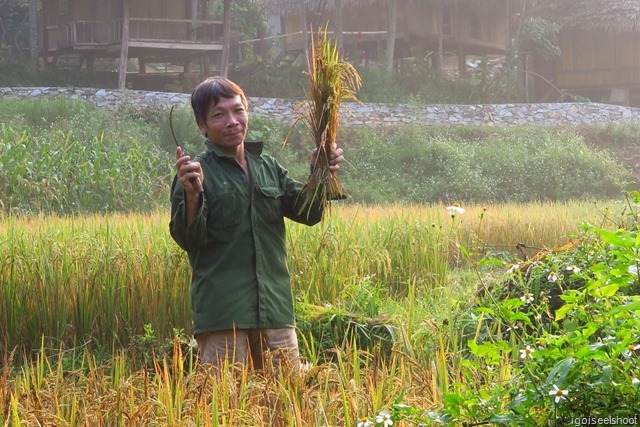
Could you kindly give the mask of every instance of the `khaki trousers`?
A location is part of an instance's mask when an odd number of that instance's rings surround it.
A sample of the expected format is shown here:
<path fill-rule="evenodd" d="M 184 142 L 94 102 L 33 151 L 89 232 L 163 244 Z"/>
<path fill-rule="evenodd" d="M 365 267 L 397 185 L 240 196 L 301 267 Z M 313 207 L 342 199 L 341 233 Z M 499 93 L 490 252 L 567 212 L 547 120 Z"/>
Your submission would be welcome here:
<path fill-rule="evenodd" d="M 272 367 L 277 371 L 297 372 L 299 368 L 299 354 L 297 336 L 294 328 L 281 328 L 277 329 L 234 329 L 196 334 L 195 338 L 198 344 L 201 362 L 216 367 L 222 366 L 226 360 L 235 364 L 247 364 L 255 369 L 261 369 Z"/>

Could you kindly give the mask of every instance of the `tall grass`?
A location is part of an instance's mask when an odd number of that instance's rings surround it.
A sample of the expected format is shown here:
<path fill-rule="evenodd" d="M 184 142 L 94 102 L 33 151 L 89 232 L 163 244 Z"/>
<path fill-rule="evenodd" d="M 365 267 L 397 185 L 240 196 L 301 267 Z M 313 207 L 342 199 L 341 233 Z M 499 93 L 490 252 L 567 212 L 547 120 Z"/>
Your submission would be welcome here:
<path fill-rule="evenodd" d="M 151 324 L 160 337 L 171 336 L 174 327 L 188 329 L 190 322 L 188 261 L 168 234 L 166 213 L 121 215 L 57 217 L 53 216 L 24 217 L 4 216 L 0 219 L 0 320 L 1 353 L 15 347 L 38 348 L 43 335 L 52 340 L 48 345 L 72 346 L 89 339 L 107 349 L 128 344 L 134 334 L 143 334 L 145 324 Z M 380 300 L 388 298 L 404 301 L 411 291 L 419 298 L 448 286 L 451 267 L 461 256 L 454 242 L 487 250 L 491 245 L 517 256 L 516 245 L 521 242 L 531 246 L 552 246 L 568 240 L 578 220 L 593 221 L 598 214 L 595 206 L 583 203 L 510 205 L 468 208 L 467 214 L 451 219 L 442 206 L 390 206 L 384 207 L 344 206 L 331 218 L 314 228 L 291 224 L 288 233 L 291 273 L 299 300 L 309 304 L 339 304 L 372 317 L 382 312 Z"/>
<path fill-rule="evenodd" d="M 31 134 L 26 131 L 20 132 L 1 123 L 0 130 L 0 210 L 16 214 L 44 212 L 58 214 L 140 210 L 153 210 L 166 201 L 166 189 L 169 185 L 171 172 L 169 157 L 159 151 L 149 151 L 135 139 L 127 140 L 116 140 L 102 135 L 89 139 L 78 138 L 70 132 L 53 130 L 45 134 Z"/>
<path fill-rule="evenodd" d="M 36 349 L 42 334 L 52 340 L 48 345 L 72 347 L 90 339 L 110 352 L 113 346 L 125 346 L 132 335 L 142 333 L 144 324 L 150 323 L 164 335 L 169 335 L 173 327 L 188 327 L 190 317 L 190 308 L 188 298 L 188 263 L 167 235 L 164 218 L 158 214 L 149 216 L 135 215 L 88 216 L 63 218 L 42 216 L 30 218 L 4 217 L 0 226 L 0 282 L 4 284 L 0 289 L 0 334 L 3 351 L 9 351 L 17 345 Z"/>
<path fill-rule="evenodd" d="M 479 258 L 490 243 L 518 255 L 518 241 L 551 247 L 571 239 L 577 223 L 587 221 L 614 228 L 618 205 L 579 203 L 467 206 L 464 214 L 451 218 L 444 206 L 341 206 L 318 227 L 289 226 L 289 255 L 299 313 L 313 307 L 326 311 L 328 306 L 368 318 L 384 316 L 395 332 L 390 351 L 380 352 L 377 347 L 363 348 L 353 337 L 333 342 L 332 358 L 319 357 L 319 338 L 309 328 L 299 328 L 302 352 L 311 363 L 296 377 L 285 379 L 244 371 L 236 374 L 228 367 L 216 378 L 197 363 L 192 348 L 185 346 L 179 328 L 188 328 L 190 313 L 188 298 L 189 269 L 185 258 L 168 236 L 166 214 L 57 217 L 0 217 L 0 334 L 3 370 L 0 376 L 0 425 L 18 426 L 23 423 L 45 425 L 294 425 L 298 426 L 353 425 L 384 410 L 404 411 L 399 425 L 433 425 L 426 412 L 451 405 L 463 407 L 473 404 L 449 401 L 473 394 L 485 384 L 505 384 L 513 375 L 517 346 L 492 364 L 500 369 L 483 370 L 469 358 L 466 340 L 479 341 L 479 333 L 501 336 L 502 330 L 486 331 L 483 318 L 467 311 L 479 279 L 467 280 L 461 262 L 461 246 L 481 248 L 467 253 Z M 167 352 L 153 351 L 150 364 L 141 370 L 127 344 L 149 330 L 144 326 L 152 325 L 160 338 L 173 338 L 173 349 Z"/>
<path fill-rule="evenodd" d="M 200 367 L 190 369 L 177 351 L 172 358 L 159 358 L 154 370 L 133 370 L 125 354 L 117 354 L 106 364 L 96 365 L 88 352 L 78 358 L 77 366 L 67 370 L 60 369 L 55 357 L 43 355 L 37 361 L 25 364 L 9 373 L 10 381 L 0 386 L 0 405 L 0 422 L 11 427 L 27 424 L 64 426 L 85 425 L 142 426 L 151 425 L 176 426 L 303 426 L 342 425 L 355 427 L 360 420 L 390 406 L 402 394 L 405 402 L 419 408 L 430 408 L 434 405 L 429 388 L 431 368 L 412 365 L 409 359 L 397 352 L 390 361 L 379 360 L 374 354 L 359 353 L 357 347 L 341 351 L 336 363 L 313 367 L 299 376 L 288 379 L 261 376 L 244 371 L 237 374 L 228 367 L 217 377 Z"/>

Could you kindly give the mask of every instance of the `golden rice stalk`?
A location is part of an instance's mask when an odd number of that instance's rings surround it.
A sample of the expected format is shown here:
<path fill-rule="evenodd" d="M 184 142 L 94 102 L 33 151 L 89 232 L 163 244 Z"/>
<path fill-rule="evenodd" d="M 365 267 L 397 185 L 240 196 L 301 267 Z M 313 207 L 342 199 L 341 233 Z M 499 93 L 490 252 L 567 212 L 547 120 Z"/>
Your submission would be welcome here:
<path fill-rule="evenodd" d="M 317 150 L 316 162 L 312 167 L 312 172 L 307 183 L 303 186 L 301 194 L 304 198 L 300 213 L 307 211 L 319 200 L 326 207 L 330 207 L 330 201 L 345 198 L 345 192 L 341 181 L 337 175 L 329 170 L 329 160 L 333 152 L 338 131 L 340 107 L 341 103 L 346 100 L 358 101 L 355 94 L 361 85 L 361 79 L 355 68 L 341 57 L 337 44 L 329 39 L 325 28 L 318 30 L 316 38 L 311 33 L 311 54 L 309 60 L 309 68 L 306 72 L 309 86 L 306 98 L 297 109 L 300 113 L 293 127 L 299 122 L 303 122 L 309 130 Z M 285 146 L 291 132 L 284 141 Z"/>

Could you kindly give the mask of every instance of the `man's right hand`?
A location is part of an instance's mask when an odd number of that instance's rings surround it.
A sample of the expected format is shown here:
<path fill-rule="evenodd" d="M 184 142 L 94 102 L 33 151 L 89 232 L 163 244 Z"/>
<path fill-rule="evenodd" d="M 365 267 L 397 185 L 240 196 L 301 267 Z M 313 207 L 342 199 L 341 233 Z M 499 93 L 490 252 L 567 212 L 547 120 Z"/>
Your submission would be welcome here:
<path fill-rule="evenodd" d="M 182 147 L 177 147 L 176 152 L 176 161 L 175 165 L 179 181 L 186 193 L 187 198 L 193 200 L 199 197 L 202 192 L 203 194 L 203 174 L 201 166 L 199 162 L 191 162 L 190 156 L 184 155 Z"/>

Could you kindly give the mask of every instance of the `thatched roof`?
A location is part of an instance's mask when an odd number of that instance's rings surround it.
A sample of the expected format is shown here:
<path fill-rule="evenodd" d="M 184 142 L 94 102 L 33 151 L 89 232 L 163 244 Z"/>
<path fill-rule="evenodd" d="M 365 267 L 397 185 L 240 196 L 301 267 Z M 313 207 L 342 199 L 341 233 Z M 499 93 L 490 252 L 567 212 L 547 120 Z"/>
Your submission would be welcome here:
<path fill-rule="evenodd" d="M 335 0 L 258 0 L 257 2 L 260 7 L 269 12 L 276 13 L 289 13 L 293 14 L 305 11 L 312 11 L 320 12 L 328 10 L 333 10 L 335 6 Z M 342 6 L 362 6 L 376 3 L 379 0 L 342 0 Z"/>
<path fill-rule="evenodd" d="M 336 0 L 256 0 L 257 5 L 264 10 L 270 13 L 277 13 L 296 14 L 304 11 L 317 12 L 331 11 L 335 8 Z M 381 7 L 384 7 L 386 13 L 386 8 L 387 0 L 342 0 L 342 6 L 367 6 L 379 3 Z M 462 3 L 476 3 L 482 5 L 486 4 L 488 0 L 457 0 Z M 412 2 L 437 1 L 435 0 L 406 0 Z M 507 2 L 511 0 L 495 0 L 502 2 Z M 439 0 L 446 3 L 448 0 Z"/>
<path fill-rule="evenodd" d="M 563 27 L 574 27 L 592 30 L 598 30 L 611 33 L 634 32 L 640 32 L 640 0 L 556 0 L 540 11 L 540 16 L 556 23 Z"/>

